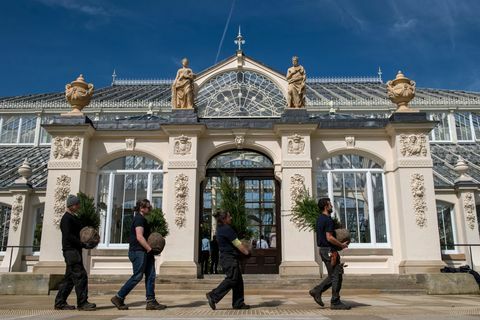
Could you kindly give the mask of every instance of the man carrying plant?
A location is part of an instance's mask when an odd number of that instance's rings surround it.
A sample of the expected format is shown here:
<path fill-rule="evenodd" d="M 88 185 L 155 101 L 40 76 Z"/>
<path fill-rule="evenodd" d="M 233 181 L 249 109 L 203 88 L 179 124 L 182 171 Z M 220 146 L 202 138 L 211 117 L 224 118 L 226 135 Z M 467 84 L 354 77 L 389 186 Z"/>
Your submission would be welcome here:
<path fill-rule="evenodd" d="M 232 218 L 229 212 L 220 212 L 215 215 L 217 222 L 217 230 L 216 235 L 220 253 L 220 262 L 225 274 L 225 279 L 219 285 L 219 286 L 206 294 L 209 306 L 215 311 L 216 305 L 231 289 L 233 290 L 232 305 L 233 309 L 250 309 L 249 305 L 245 304 L 244 299 L 244 287 L 242 275 L 240 267 L 240 262 L 239 255 L 241 253 L 247 256 L 250 254 L 249 250 L 244 246 L 238 238 L 236 233 L 231 226 Z"/>
<path fill-rule="evenodd" d="M 57 310 L 72 310 L 76 307 L 68 304 L 67 299 L 74 286 L 77 297 L 77 309 L 81 311 L 91 311 L 96 310 L 96 304 L 88 302 L 88 278 L 87 273 L 83 265 L 82 254 L 82 248 L 86 247 L 80 240 L 80 231 L 83 226 L 76 214 L 80 208 L 80 202 L 77 196 L 73 195 L 69 195 L 66 200 L 66 211 L 60 222 L 60 228 L 62 235 L 62 250 L 66 265 L 66 269 L 64 278 L 60 284 L 58 292 L 56 296 L 54 308 Z"/>
<path fill-rule="evenodd" d="M 340 293 L 342 282 L 343 266 L 340 262 L 340 257 L 338 253 L 338 249 L 342 250 L 348 247 L 348 241 L 342 243 L 337 240 L 334 235 L 335 229 L 334 222 L 330 215 L 333 210 L 333 208 L 329 198 L 323 198 L 318 201 L 318 206 L 321 213 L 318 217 L 316 223 L 317 246 L 319 247 L 319 252 L 322 260 L 325 264 L 328 272 L 328 277 L 315 287 L 308 292 L 314 299 L 316 303 L 323 307 L 324 304 L 321 298 L 322 293 L 331 287 L 332 287 L 331 309 L 345 310 L 349 310 L 351 307 L 343 303 L 340 299 Z"/>
<path fill-rule="evenodd" d="M 131 291 L 142 279 L 144 274 L 146 278 L 146 310 L 164 310 L 166 306 L 158 303 L 155 298 L 155 260 L 151 246 L 146 242 L 151 232 L 150 226 L 145 217 L 150 213 L 152 207 L 148 198 L 137 202 L 135 209 L 135 213 L 130 231 L 130 237 L 128 257 L 132 263 L 133 269 L 133 274 L 122 287 L 115 296 L 111 298 L 111 302 L 120 310 L 127 310 L 128 306 L 124 302 L 125 298 Z"/>

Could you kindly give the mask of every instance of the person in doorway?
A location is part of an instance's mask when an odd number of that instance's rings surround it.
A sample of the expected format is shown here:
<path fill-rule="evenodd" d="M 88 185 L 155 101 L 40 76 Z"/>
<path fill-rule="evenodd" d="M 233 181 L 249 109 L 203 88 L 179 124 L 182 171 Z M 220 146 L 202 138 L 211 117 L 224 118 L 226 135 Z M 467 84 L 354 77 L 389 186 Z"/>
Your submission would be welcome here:
<path fill-rule="evenodd" d="M 136 202 L 135 213 L 130 230 L 130 236 L 128 257 L 132 264 L 133 270 L 133 274 L 121 288 L 114 297 L 111 298 L 111 302 L 120 310 L 127 310 L 128 306 L 124 302 L 126 297 L 131 291 L 142 279 L 145 274 L 146 300 L 146 310 L 164 310 L 166 306 L 158 303 L 155 297 L 155 259 L 152 253 L 152 249 L 146 240 L 151 232 L 150 227 L 145 217 L 149 214 L 152 208 L 149 200 L 145 199 Z"/>
<path fill-rule="evenodd" d="M 213 274 L 218 274 L 218 270 L 219 252 L 219 248 L 216 236 L 215 234 L 210 242 L 210 252 L 211 258 L 210 273 Z"/>
<path fill-rule="evenodd" d="M 77 309 L 81 311 L 91 311 L 96 310 L 96 304 L 88 302 L 88 276 L 83 264 L 82 253 L 82 248 L 87 248 L 80 240 L 80 231 L 83 227 L 79 219 L 76 215 L 80 207 L 80 202 L 77 196 L 73 195 L 69 195 L 66 200 L 66 211 L 60 222 L 60 228 L 62 235 L 62 250 L 66 265 L 66 269 L 64 278 L 60 284 L 58 292 L 56 296 L 54 308 L 57 310 L 72 310 L 76 307 L 68 304 L 67 299 L 74 286 L 77 298 Z"/>
<path fill-rule="evenodd" d="M 267 241 L 265 239 L 264 235 L 262 235 L 261 234 L 260 239 L 257 245 L 259 249 L 268 249 L 269 247 Z"/>
<path fill-rule="evenodd" d="M 208 235 L 204 235 L 201 242 L 201 273 L 204 274 L 208 274 L 208 264 L 210 256 L 210 241 L 207 236 Z"/>
<path fill-rule="evenodd" d="M 309 291 L 309 293 L 320 306 L 325 306 L 321 298 L 322 293 L 331 287 L 332 288 L 331 309 L 347 310 L 351 308 L 340 300 L 340 293 L 343 277 L 343 265 L 340 261 L 340 257 L 338 253 L 338 249 L 342 250 L 348 247 L 348 242 L 339 242 L 335 237 L 334 222 L 330 215 L 334 209 L 329 198 L 323 198 L 318 201 L 318 206 L 321 213 L 317 219 L 316 224 L 317 245 L 319 248 L 319 252 L 322 260 L 325 264 L 327 269 L 328 275 L 321 283 Z"/>
<path fill-rule="evenodd" d="M 231 226 L 232 218 L 229 212 L 220 212 L 215 215 L 218 225 L 216 234 L 219 246 L 220 256 L 220 262 L 225 274 L 225 279 L 219 285 L 219 286 L 206 294 L 209 306 L 215 311 L 216 305 L 230 290 L 233 290 L 232 305 L 233 309 L 250 309 L 249 305 L 245 304 L 244 299 L 244 287 L 242 275 L 240 267 L 240 262 L 239 255 L 243 254 L 248 256 L 250 253 L 246 246 L 242 244 L 238 238 L 236 233 Z"/>

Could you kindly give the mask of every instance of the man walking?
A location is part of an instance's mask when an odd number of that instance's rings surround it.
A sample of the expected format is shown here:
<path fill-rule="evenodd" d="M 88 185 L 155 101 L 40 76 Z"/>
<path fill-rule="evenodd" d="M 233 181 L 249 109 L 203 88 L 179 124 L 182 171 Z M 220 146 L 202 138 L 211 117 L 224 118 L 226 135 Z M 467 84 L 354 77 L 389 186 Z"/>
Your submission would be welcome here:
<path fill-rule="evenodd" d="M 201 241 L 201 271 L 202 275 L 204 274 L 208 274 L 208 264 L 210 256 L 210 241 L 207 236 L 208 235 L 204 235 Z"/>
<path fill-rule="evenodd" d="M 333 210 L 332 205 L 329 198 L 323 198 L 318 201 L 318 206 L 321 213 L 317 219 L 316 224 L 317 243 L 322 261 L 325 263 L 328 273 L 328 277 L 315 287 L 308 292 L 314 299 L 316 303 L 323 307 L 324 304 L 321 298 L 322 293 L 331 287 L 332 288 L 331 309 L 345 310 L 349 310 L 350 306 L 344 304 L 340 299 L 340 293 L 343 276 L 343 264 L 340 263 L 340 257 L 337 248 L 341 250 L 348 247 L 348 242 L 339 242 L 334 235 L 335 230 L 333 220 L 330 216 Z"/>
<path fill-rule="evenodd" d="M 213 274 L 218 274 L 218 268 L 219 254 L 219 250 L 218 243 L 216 237 L 216 235 L 214 235 L 213 238 L 210 243 L 211 259 L 210 273 Z"/>
<path fill-rule="evenodd" d="M 77 298 L 77 309 L 81 311 L 91 311 L 96 310 L 96 304 L 88 302 L 88 278 L 87 273 L 83 265 L 82 254 L 82 248 L 86 246 L 80 242 L 80 231 L 83 227 L 76 214 L 80 208 L 80 200 L 74 195 L 68 195 L 66 202 L 66 211 L 60 222 L 60 228 L 62 235 L 62 250 L 66 265 L 66 269 L 64 278 L 60 284 L 58 292 L 56 296 L 54 308 L 57 310 L 72 310 L 76 307 L 68 304 L 67 299 L 74 286 Z"/>
<path fill-rule="evenodd" d="M 133 274 L 122 287 L 115 296 L 111 298 L 111 302 L 120 310 L 127 310 L 128 306 L 124 302 L 125 298 L 131 291 L 142 279 L 145 273 L 146 301 L 146 310 L 164 310 L 166 306 L 158 303 L 155 298 L 155 259 L 153 254 L 151 253 L 152 249 L 146 240 L 151 233 L 150 228 L 145 216 L 149 214 L 151 210 L 151 205 L 149 199 L 145 199 L 137 202 L 135 209 L 136 213 L 133 220 L 130 231 L 130 237 L 128 257 L 132 264 L 133 270 Z"/>
<path fill-rule="evenodd" d="M 217 234 L 216 234 L 220 252 L 220 262 L 224 272 L 225 272 L 225 278 L 219 285 L 219 286 L 206 294 L 209 306 L 214 310 L 216 309 L 216 304 L 231 290 L 233 290 L 232 303 L 232 307 L 235 309 L 250 309 L 249 305 L 245 304 L 244 299 L 244 287 L 239 258 L 240 252 L 245 255 L 250 255 L 249 251 L 239 240 L 236 233 L 230 225 L 233 220 L 229 212 L 220 212 L 215 215 L 217 222 Z"/>

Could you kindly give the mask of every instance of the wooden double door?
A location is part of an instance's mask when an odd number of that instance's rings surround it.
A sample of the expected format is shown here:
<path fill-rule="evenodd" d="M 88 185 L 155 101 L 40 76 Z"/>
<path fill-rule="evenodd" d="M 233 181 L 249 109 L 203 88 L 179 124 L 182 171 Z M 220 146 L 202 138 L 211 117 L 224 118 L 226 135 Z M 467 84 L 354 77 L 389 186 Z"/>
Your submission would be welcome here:
<path fill-rule="evenodd" d="M 207 176 L 202 185 L 201 207 L 202 211 L 200 224 L 201 228 L 200 237 L 209 232 L 212 237 L 216 229 L 212 221 L 212 215 L 220 202 L 218 191 L 219 181 L 224 177 L 229 177 L 233 179 L 235 185 L 244 189 L 244 195 L 245 209 L 247 217 L 247 225 L 252 235 L 250 242 L 252 246 L 252 255 L 244 265 L 244 274 L 278 274 L 281 261 L 280 196 L 280 184 L 274 177 L 273 169 L 251 169 L 237 170 L 222 170 L 221 175 L 215 170 L 207 170 Z"/>

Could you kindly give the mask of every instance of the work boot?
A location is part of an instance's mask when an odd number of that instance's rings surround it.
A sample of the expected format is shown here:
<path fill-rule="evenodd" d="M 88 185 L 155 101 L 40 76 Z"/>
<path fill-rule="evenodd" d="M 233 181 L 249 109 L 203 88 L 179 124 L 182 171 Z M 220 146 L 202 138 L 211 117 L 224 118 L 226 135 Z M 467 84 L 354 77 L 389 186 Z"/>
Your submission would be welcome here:
<path fill-rule="evenodd" d="M 321 294 L 317 294 L 313 289 L 309 291 L 309 293 L 313 298 L 316 303 L 321 306 L 324 307 L 324 304 L 321 298 Z"/>
<path fill-rule="evenodd" d="M 148 300 L 146 306 L 146 310 L 162 310 L 166 308 L 167 306 L 160 304 L 155 300 L 157 299 L 151 299 L 153 300 Z"/>
<path fill-rule="evenodd" d="M 72 310 L 76 309 L 76 307 L 72 305 L 70 305 L 67 303 L 60 305 L 55 305 L 54 308 L 56 310 Z"/>
<path fill-rule="evenodd" d="M 235 309 L 249 309 L 251 308 L 250 305 L 248 305 L 244 303 L 240 305 L 240 306 L 232 308 Z"/>
<path fill-rule="evenodd" d="M 115 296 L 111 298 L 111 302 L 116 306 L 118 310 L 128 310 L 128 306 L 124 304 L 124 299 L 121 298 L 116 295 Z"/>
<path fill-rule="evenodd" d="M 351 307 L 347 305 L 340 301 L 336 302 L 338 303 L 332 303 L 331 305 L 331 309 L 334 310 L 350 310 L 351 308 Z"/>
<path fill-rule="evenodd" d="M 208 301 L 208 303 L 211 309 L 213 310 L 217 309 L 216 308 L 215 302 L 209 293 L 206 293 L 206 297 Z"/>
<path fill-rule="evenodd" d="M 91 303 L 87 301 L 86 303 L 82 304 L 82 305 L 77 307 L 77 310 L 82 311 L 95 311 L 96 309 L 96 305 L 95 303 Z"/>

